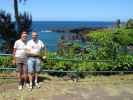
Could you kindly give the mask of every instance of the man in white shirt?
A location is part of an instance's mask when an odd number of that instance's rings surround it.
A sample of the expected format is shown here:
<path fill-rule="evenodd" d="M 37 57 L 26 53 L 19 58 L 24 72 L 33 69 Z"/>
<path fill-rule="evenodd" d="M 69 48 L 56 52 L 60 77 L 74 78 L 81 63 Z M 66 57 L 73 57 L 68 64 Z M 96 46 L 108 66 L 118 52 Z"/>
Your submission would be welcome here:
<path fill-rule="evenodd" d="M 36 86 L 39 88 L 40 87 L 38 83 L 38 74 L 40 71 L 40 64 L 41 62 L 40 55 L 39 55 L 42 50 L 45 50 L 46 53 L 46 47 L 42 41 L 38 39 L 38 35 L 37 32 L 32 32 L 32 40 L 29 40 L 27 43 L 27 48 L 28 58 L 27 62 L 28 66 L 28 73 L 30 84 L 30 88 L 31 90 L 33 86 L 32 82 L 33 78 L 34 75 L 35 77 L 35 81 L 34 79 L 35 85 Z"/>
<path fill-rule="evenodd" d="M 22 84 L 23 76 L 24 74 L 25 83 L 27 80 L 27 61 L 26 50 L 27 36 L 27 31 L 26 33 L 25 31 L 21 33 L 21 38 L 15 42 L 13 52 L 13 64 L 17 65 L 16 66 L 17 78 L 19 82 L 18 90 L 19 89 L 20 91 L 23 87 L 23 82 Z"/>

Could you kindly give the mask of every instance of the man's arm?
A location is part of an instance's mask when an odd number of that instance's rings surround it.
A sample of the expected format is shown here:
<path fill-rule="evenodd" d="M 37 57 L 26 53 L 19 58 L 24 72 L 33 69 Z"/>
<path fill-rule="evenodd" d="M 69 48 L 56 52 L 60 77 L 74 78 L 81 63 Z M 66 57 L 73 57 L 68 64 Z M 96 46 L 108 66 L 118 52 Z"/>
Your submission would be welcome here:
<path fill-rule="evenodd" d="M 32 49 L 30 43 L 28 41 L 26 48 L 26 54 L 27 52 L 27 56 L 31 57 L 30 56 L 38 57 L 39 55 L 32 52 Z"/>
<path fill-rule="evenodd" d="M 46 45 L 45 45 L 44 49 L 45 53 L 45 56 L 47 56 L 48 52 Z"/>
<path fill-rule="evenodd" d="M 41 59 L 43 59 L 43 60 L 47 58 L 47 55 L 48 53 L 46 45 L 45 46 L 43 42 L 42 41 L 42 46 L 41 53 L 42 51 L 41 55 Z"/>
<path fill-rule="evenodd" d="M 27 56 L 31 57 L 29 56 L 34 57 L 39 57 L 39 54 L 33 53 L 32 53 L 31 49 L 27 48 L 29 49 L 26 50 Z"/>
<path fill-rule="evenodd" d="M 12 63 L 15 64 L 16 64 L 16 59 L 15 55 L 16 51 L 16 48 L 14 48 L 13 51 L 13 59 Z"/>

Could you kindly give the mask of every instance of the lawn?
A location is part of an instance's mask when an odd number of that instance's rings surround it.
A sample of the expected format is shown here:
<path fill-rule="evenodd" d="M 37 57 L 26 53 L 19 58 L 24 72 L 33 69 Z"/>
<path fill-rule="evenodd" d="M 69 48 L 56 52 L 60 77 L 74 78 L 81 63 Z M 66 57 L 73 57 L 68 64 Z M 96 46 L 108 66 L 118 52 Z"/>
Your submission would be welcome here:
<path fill-rule="evenodd" d="M 41 83 L 40 81 L 41 87 L 40 89 L 35 88 L 31 91 L 24 87 L 25 88 L 21 91 L 17 90 L 17 81 L 14 79 L 1 79 L 0 82 L 0 100 L 133 100 L 133 75 L 122 75 L 104 76 L 89 76 L 84 79 L 80 79 L 79 82 L 75 82 L 71 80 L 64 80 L 63 78 L 48 76 L 50 75 L 44 74 L 46 75 L 40 75 L 41 79 Z"/>

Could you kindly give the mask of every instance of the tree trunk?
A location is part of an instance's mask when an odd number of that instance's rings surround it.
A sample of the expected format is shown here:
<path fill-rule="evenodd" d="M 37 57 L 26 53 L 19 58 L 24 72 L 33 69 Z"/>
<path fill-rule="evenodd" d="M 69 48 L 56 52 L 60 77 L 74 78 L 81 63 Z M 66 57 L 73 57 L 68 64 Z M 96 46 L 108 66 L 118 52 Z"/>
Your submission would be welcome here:
<path fill-rule="evenodd" d="M 19 22 L 20 18 L 19 17 L 19 13 L 18 0 L 14 0 L 14 10 L 15 18 L 16 22 L 15 27 L 16 32 L 19 34 Z"/>
<path fill-rule="evenodd" d="M 19 18 L 18 5 L 18 0 L 14 0 L 14 10 L 16 22 L 19 22 Z"/>

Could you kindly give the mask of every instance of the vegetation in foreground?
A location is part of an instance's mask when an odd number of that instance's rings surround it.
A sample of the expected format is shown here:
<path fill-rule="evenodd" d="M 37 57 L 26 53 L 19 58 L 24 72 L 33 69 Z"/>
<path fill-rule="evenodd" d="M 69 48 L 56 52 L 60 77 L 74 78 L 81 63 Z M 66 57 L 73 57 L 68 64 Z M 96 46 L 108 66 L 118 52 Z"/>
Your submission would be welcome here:
<path fill-rule="evenodd" d="M 87 40 L 86 42 L 82 43 L 81 42 L 76 40 L 71 41 L 67 40 L 69 41 L 60 40 L 59 47 L 58 51 L 53 53 L 48 52 L 48 58 L 41 64 L 43 69 L 53 70 L 64 71 L 76 71 L 76 73 L 74 73 L 74 76 L 77 76 L 84 77 L 88 75 L 85 73 L 80 72 L 83 71 L 133 71 L 133 29 L 121 28 L 115 28 L 114 30 L 110 29 L 105 29 L 93 31 L 86 34 Z M 12 62 L 12 57 L 6 56 L 2 57 L 1 55 L 0 60 L 0 66 L 3 67 L 13 67 Z M 49 74 L 53 75 L 62 76 L 67 75 L 72 73 L 53 72 L 49 72 Z"/>

